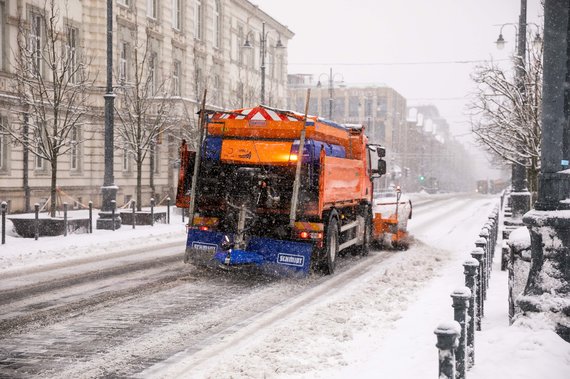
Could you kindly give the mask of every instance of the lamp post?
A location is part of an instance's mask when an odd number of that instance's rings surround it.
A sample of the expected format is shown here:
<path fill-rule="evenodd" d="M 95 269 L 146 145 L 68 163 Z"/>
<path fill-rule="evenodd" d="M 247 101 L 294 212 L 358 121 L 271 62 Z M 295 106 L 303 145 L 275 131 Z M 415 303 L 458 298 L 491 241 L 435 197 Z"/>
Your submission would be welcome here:
<path fill-rule="evenodd" d="M 266 52 L 267 38 L 269 34 L 269 30 L 267 33 L 265 30 L 265 22 L 262 22 L 262 30 L 260 38 L 260 53 L 261 63 L 260 67 L 261 75 L 261 87 L 260 100 L 261 104 L 265 103 L 265 86 L 266 66 L 265 62 Z M 254 32 L 250 31 L 246 35 L 246 40 L 243 46 L 245 48 L 251 49 L 253 47 L 249 40 L 249 34 Z M 280 37 L 279 37 L 275 47 L 279 49 L 285 48 L 281 41 Z"/>
<path fill-rule="evenodd" d="M 544 56 L 542 118 L 541 169 L 539 180 L 538 200 L 535 204 L 535 209 L 525 215 L 523 221 L 530 230 L 531 244 L 531 266 L 523 295 L 517 298 L 517 303 L 526 314 L 533 312 L 541 312 L 553 321 L 555 330 L 565 341 L 570 342 L 570 305 L 568 301 L 570 294 L 570 271 L 567 266 L 570 259 L 570 196 L 570 176 L 568 172 L 568 154 L 570 154 L 570 131 L 568 131 L 570 94 L 570 33 L 570 3 L 557 0 L 544 0 Z"/>
<path fill-rule="evenodd" d="M 496 44 L 498 49 L 503 49 L 506 43 L 502 34 L 504 26 L 513 26 L 516 32 L 517 46 L 515 80 L 521 94 L 523 103 L 526 102 L 526 98 L 524 81 L 526 49 L 527 17 L 527 0 L 521 0 L 521 7 L 518 24 L 512 23 L 502 24 Z M 530 210 L 531 196 L 527 188 L 528 184 L 526 177 L 526 168 L 524 159 L 520 158 L 518 162 L 512 165 L 512 182 L 511 203 L 513 218 L 517 219 L 521 217 Z"/>
<path fill-rule="evenodd" d="M 116 200 L 116 196 L 118 188 L 114 183 L 113 165 L 114 163 L 113 147 L 114 133 L 114 102 L 115 94 L 113 93 L 112 78 L 112 67 L 113 53 L 112 44 L 113 34 L 112 30 L 113 22 L 113 0 L 107 0 L 107 75 L 106 92 L 104 96 L 105 102 L 104 112 L 105 116 L 104 158 L 104 181 L 101 189 L 102 195 L 102 202 L 101 209 L 96 225 L 97 229 L 115 230 L 121 226 L 121 221 L 120 217 L 114 217 L 113 204 Z"/>
<path fill-rule="evenodd" d="M 332 120 L 333 109 L 334 97 L 334 79 L 336 75 L 340 75 L 342 83 L 344 80 L 342 74 L 338 73 L 333 74 L 332 68 L 331 66 L 329 73 L 330 74 L 322 73 L 319 77 L 319 81 L 318 79 L 317 87 L 321 87 L 322 85 L 320 78 L 323 76 L 327 77 L 329 86 L 328 85 L 329 95 L 329 119 Z"/>

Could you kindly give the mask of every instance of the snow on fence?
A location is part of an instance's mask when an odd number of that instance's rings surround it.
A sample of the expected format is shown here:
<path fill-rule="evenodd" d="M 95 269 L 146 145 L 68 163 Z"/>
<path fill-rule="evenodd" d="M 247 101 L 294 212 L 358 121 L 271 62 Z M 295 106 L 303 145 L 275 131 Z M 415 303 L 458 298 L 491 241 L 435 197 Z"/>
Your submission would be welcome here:
<path fill-rule="evenodd" d="M 49 219 L 45 219 L 38 217 L 41 211 L 40 204 L 36 203 L 34 206 L 34 214 L 29 218 L 18 217 L 24 220 L 29 220 L 28 225 L 32 230 L 30 235 L 38 241 L 40 235 L 41 223 Z M 6 244 L 6 217 L 8 213 L 7 201 L 0 202 L 1 220 L 0 218 L 1 236 L 1 244 Z M 68 203 L 63 201 L 63 237 L 67 236 L 68 232 L 68 224 L 73 223 L 78 220 L 72 220 L 68 219 Z M 83 220 L 86 224 L 85 228 L 87 233 L 93 233 L 93 201 L 88 201 L 88 219 Z M 170 224 L 171 198 L 167 195 L 159 204 L 166 200 L 166 211 L 161 221 Z M 149 225 L 154 226 L 156 216 L 161 216 L 162 212 L 159 214 L 155 212 L 156 203 L 154 198 L 150 198 L 150 218 Z M 128 206 L 132 205 L 133 214 L 131 219 L 135 220 L 135 214 L 136 202 L 132 200 L 126 204 Z M 116 218 L 116 202 L 112 199 L 112 219 Z M 135 222 L 133 221 L 132 229 L 135 229 Z M 113 229 L 114 231 L 114 222 Z"/>
<path fill-rule="evenodd" d="M 483 226 L 475 243 L 475 248 L 470 252 L 471 258 L 466 259 L 463 264 L 465 279 L 464 286 L 455 289 L 451 294 L 454 313 L 454 321 L 439 324 L 434 332 L 437 337 L 437 347 L 439 351 L 439 379 L 465 379 L 467 370 L 475 364 L 475 331 L 481 331 L 481 320 L 484 315 L 484 302 L 487 297 L 487 292 L 498 235 L 499 223 L 499 212 L 504 201 L 501 196 L 501 204 L 496 206 L 488 217 L 488 221 Z"/>

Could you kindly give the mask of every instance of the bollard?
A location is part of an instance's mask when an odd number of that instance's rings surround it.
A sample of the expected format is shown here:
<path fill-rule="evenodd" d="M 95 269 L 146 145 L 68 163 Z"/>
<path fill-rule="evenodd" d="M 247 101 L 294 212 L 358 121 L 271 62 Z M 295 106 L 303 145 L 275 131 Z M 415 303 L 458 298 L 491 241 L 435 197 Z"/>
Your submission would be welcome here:
<path fill-rule="evenodd" d="M 454 320 L 458 322 L 461 328 L 458 344 L 456 351 L 456 379 L 465 379 L 466 375 L 466 355 L 467 347 L 466 343 L 467 337 L 467 310 L 469 306 L 469 300 L 471 297 L 471 292 L 469 288 L 465 287 L 460 287 L 453 291 L 451 295 L 453 303 L 454 315 Z"/>
<path fill-rule="evenodd" d="M 1 244 L 5 244 L 5 243 L 6 237 L 5 239 L 6 231 L 6 214 L 7 204 L 4 200 L 1 204 L 1 210 L 2 226 L 1 235 Z"/>
<path fill-rule="evenodd" d="M 167 197 L 167 224 L 170 224 L 170 206 L 171 198 L 169 197 Z"/>
<path fill-rule="evenodd" d="M 67 236 L 68 226 L 68 217 L 67 219 L 68 203 L 66 202 L 63 203 L 64 213 L 64 236 Z"/>
<path fill-rule="evenodd" d="M 35 203 L 34 205 L 35 215 L 35 237 L 34 235 L 35 240 L 38 240 L 39 236 L 39 203 Z"/>
<path fill-rule="evenodd" d="M 111 200 L 111 211 L 112 227 L 112 231 L 115 231 L 115 225 L 116 207 L 116 200 Z"/>
<path fill-rule="evenodd" d="M 494 224 L 492 219 L 490 219 L 484 224 L 487 229 L 489 233 L 489 252 L 491 263 L 493 260 L 493 252 L 495 248 L 495 245 L 496 241 L 494 237 L 494 228 L 495 230 Z"/>
<path fill-rule="evenodd" d="M 465 286 L 471 290 L 471 297 L 469 303 L 469 307 L 467 313 L 468 317 L 467 328 L 467 338 L 466 342 L 467 348 L 467 367 L 469 368 L 474 365 L 474 352 L 476 320 L 477 309 L 478 305 L 477 293 L 478 289 L 477 279 L 479 263 L 475 258 L 469 258 L 463 262 L 465 279 Z"/>
<path fill-rule="evenodd" d="M 483 288 L 484 290 L 483 279 L 483 259 L 484 253 L 481 248 L 475 248 L 471 253 L 472 258 L 476 259 L 479 265 L 477 279 L 477 292 L 476 323 L 476 330 L 481 331 L 481 320 L 484 315 Z"/>
<path fill-rule="evenodd" d="M 487 242 L 485 238 L 478 238 L 475 242 L 476 248 L 481 248 L 483 252 L 482 263 L 483 261 L 482 272 L 481 271 L 482 276 L 481 285 L 483 289 L 483 299 L 486 300 L 486 290 L 488 287 L 488 273 L 487 246 Z"/>
<path fill-rule="evenodd" d="M 154 213 L 155 199 L 153 198 L 150 199 L 151 215 L 151 226 L 154 226 Z"/>
<path fill-rule="evenodd" d="M 437 342 L 436 346 L 439 350 L 439 379 L 455 379 L 455 349 L 458 343 L 458 337 L 460 333 L 461 327 L 456 321 L 445 323 L 438 325 L 434 332 L 437 336 Z"/>
<path fill-rule="evenodd" d="M 93 202 L 91 201 L 90 200 L 88 204 L 89 212 L 89 224 L 88 233 L 92 234 L 92 218 Z"/>
<path fill-rule="evenodd" d="M 134 199 L 132 202 L 132 228 L 135 229 L 136 219 L 136 202 Z"/>

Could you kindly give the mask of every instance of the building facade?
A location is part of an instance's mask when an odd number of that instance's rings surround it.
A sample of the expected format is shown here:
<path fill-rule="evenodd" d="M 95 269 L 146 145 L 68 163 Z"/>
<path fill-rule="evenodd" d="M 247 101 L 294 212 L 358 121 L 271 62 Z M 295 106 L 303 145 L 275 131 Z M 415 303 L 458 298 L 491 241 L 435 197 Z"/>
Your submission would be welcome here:
<path fill-rule="evenodd" d="M 206 89 L 206 106 L 211 109 L 232 109 L 259 104 L 261 96 L 261 67 L 264 62 L 265 103 L 277 107 L 286 106 L 287 44 L 294 33 L 247 0 L 115 0 L 113 4 L 113 83 L 116 92 L 115 107 L 119 111 L 125 103 L 121 89 L 134 87 L 135 77 L 144 71 L 153 101 L 157 98 L 168 101 L 176 118 L 153 142 L 152 153 L 145 159 L 142 174 L 143 203 L 148 203 L 152 196 L 156 197 L 157 203 L 174 194 L 177 180 L 176 162 L 180 140 L 184 138 L 196 147 L 197 110 Z M 58 12 L 59 35 L 57 39 L 68 56 L 86 63 L 84 69 L 90 73 L 88 110 L 80 128 L 75 128 L 69 137 L 69 150 L 59 157 L 57 167 L 58 198 L 76 208 L 92 200 L 96 208 L 100 203 L 100 188 L 103 184 L 104 164 L 104 96 L 106 81 L 106 41 L 107 1 L 53 0 Z M 41 23 L 48 10 L 43 0 L 0 0 L 0 122 L 4 125 L 33 124 L 33 115 L 27 114 L 16 87 L 14 78 L 18 68 L 16 55 L 22 47 L 42 52 L 50 37 Z M 4 132 L 0 137 L 0 201 L 8 201 L 11 212 L 26 211 L 35 203 L 44 204 L 49 197 L 51 166 L 35 155 L 32 146 L 27 148 Z M 137 175 L 132 154 L 115 133 L 114 180 L 118 188 L 117 205 L 121 206 L 134 197 Z M 124 120 L 115 116 L 115 131 Z M 150 105 L 148 118 L 151 118 L 154 105 Z M 246 42 L 253 48 L 245 48 Z"/>

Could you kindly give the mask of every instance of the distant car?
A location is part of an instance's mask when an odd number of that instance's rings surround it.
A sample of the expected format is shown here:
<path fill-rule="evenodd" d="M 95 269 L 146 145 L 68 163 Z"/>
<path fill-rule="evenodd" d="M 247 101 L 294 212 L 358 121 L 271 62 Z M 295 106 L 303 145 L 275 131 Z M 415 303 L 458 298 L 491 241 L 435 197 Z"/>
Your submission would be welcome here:
<path fill-rule="evenodd" d="M 374 192 L 373 207 L 374 227 L 373 236 L 376 241 L 383 244 L 397 248 L 407 248 L 409 244 L 409 236 L 407 230 L 407 222 L 412 216 L 412 203 L 410 199 L 402 193 L 399 187 Z"/>

